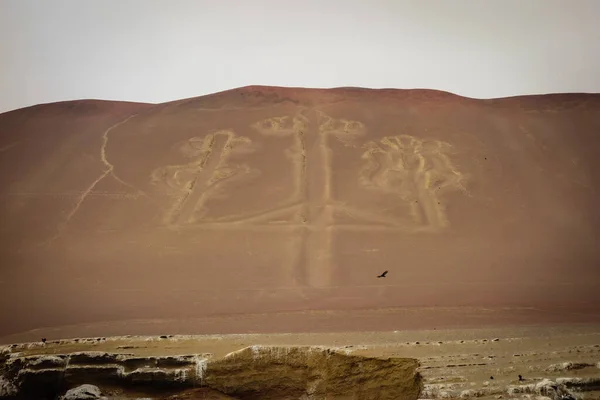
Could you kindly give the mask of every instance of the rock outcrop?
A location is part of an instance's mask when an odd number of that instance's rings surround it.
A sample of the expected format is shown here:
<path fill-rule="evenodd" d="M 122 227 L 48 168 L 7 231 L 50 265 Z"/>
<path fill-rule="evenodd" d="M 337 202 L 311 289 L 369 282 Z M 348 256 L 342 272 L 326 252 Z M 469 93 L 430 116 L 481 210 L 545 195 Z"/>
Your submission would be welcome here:
<path fill-rule="evenodd" d="M 422 388 L 421 377 L 417 371 L 419 364 L 417 360 L 406 358 L 377 358 L 357 356 L 335 349 L 316 347 L 273 347 L 253 346 L 228 354 L 221 358 L 213 358 L 211 354 L 205 354 L 159 357 L 140 357 L 129 354 L 119 354 L 99 352 L 80 352 L 68 354 L 24 357 L 14 354 L 3 363 L 1 380 L 13 391 L 4 391 L 0 398 L 54 398 L 70 389 L 86 384 L 111 387 L 155 389 L 159 391 L 166 388 L 179 389 L 202 387 L 239 399 L 334 399 L 338 398 L 369 399 L 397 399 L 416 400 Z"/>
<path fill-rule="evenodd" d="M 508 395 L 512 397 L 517 397 L 524 394 L 531 394 L 548 398 L 554 400 L 565 400 L 570 398 L 574 398 L 570 391 L 569 391 L 565 385 L 548 379 L 543 379 L 542 381 L 525 385 L 518 385 L 510 386 L 507 391 Z"/>
<path fill-rule="evenodd" d="M 10 398 L 11 396 L 15 396 L 18 392 L 17 387 L 12 383 L 6 379 L 4 377 L 0 376 L 0 398 Z"/>
<path fill-rule="evenodd" d="M 68 390 L 65 395 L 60 397 L 60 400 L 95 400 L 101 398 L 101 390 L 96 386 L 88 384 L 85 384 Z"/>
<path fill-rule="evenodd" d="M 324 348 L 290 348 L 253 346 L 230 354 L 219 360 L 209 363 L 204 381 L 206 385 L 227 394 L 246 399 L 280 399 L 286 397 L 312 399 L 346 397 L 351 395 L 355 398 L 402 399 L 416 399 L 421 389 L 421 378 L 416 372 L 418 365 L 416 360 L 401 358 L 378 359 L 351 355 Z M 235 381 L 227 377 L 232 375 L 236 377 Z M 252 365 L 252 369 L 248 369 L 247 365 Z"/>

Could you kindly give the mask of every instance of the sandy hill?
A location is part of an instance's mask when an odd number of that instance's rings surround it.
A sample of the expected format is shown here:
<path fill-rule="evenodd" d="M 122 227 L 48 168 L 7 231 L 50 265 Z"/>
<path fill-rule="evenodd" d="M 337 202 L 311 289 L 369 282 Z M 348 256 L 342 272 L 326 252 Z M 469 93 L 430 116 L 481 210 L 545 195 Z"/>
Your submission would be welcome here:
<path fill-rule="evenodd" d="M 162 327 L 174 333 L 202 333 L 208 330 L 261 331 L 404 328 L 417 324 L 461 324 L 470 314 L 472 324 L 557 321 L 587 321 L 600 319 L 599 172 L 600 95 L 568 94 L 477 100 L 432 90 L 307 89 L 268 87 L 247 87 L 201 97 L 156 105 L 88 100 L 41 105 L 0 114 L 0 260 L 0 335 L 49 326 L 100 324 L 122 327 L 113 334 L 138 333 L 127 320 L 172 321 Z M 258 317 L 236 325 L 240 314 Z M 387 278 L 376 276 L 388 269 Z"/>

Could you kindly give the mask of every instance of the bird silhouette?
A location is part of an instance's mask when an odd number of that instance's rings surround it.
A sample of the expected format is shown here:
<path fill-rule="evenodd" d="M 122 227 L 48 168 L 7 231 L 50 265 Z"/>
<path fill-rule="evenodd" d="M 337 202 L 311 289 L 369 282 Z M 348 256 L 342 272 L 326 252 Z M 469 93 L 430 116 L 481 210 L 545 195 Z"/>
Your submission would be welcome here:
<path fill-rule="evenodd" d="M 385 271 L 380 275 L 376 276 L 379 278 L 386 277 L 386 276 L 388 272 L 387 270 Z"/>

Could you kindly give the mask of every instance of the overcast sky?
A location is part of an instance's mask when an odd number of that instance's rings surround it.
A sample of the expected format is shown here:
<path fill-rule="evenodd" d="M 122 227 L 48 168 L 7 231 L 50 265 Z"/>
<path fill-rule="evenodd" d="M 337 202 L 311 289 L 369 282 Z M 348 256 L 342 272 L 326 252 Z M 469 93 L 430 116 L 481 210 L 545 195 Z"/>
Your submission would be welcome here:
<path fill-rule="evenodd" d="M 600 0 L 206 0 L 0 0 L 0 112 L 40 103 L 86 98 L 160 102 L 196 96 L 252 84 L 315 87 L 359 86 L 377 88 L 434 88 L 478 98 L 557 92 L 600 92 Z"/>

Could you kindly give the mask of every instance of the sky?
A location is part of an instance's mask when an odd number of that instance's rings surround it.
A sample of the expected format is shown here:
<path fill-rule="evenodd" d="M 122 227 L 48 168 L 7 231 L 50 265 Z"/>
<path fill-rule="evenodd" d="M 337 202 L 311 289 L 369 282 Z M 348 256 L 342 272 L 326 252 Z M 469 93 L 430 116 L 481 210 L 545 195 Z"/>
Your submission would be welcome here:
<path fill-rule="evenodd" d="M 203 95 L 248 85 L 266 85 L 322 88 L 348 86 L 379 88 L 426 88 L 443 90 L 474 98 L 489 98 L 519 95 L 565 92 L 600 92 L 600 0 L 169 0 L 0 0 L 0 112 L 41 103 L 88 98 L 158 103 Z"/>

